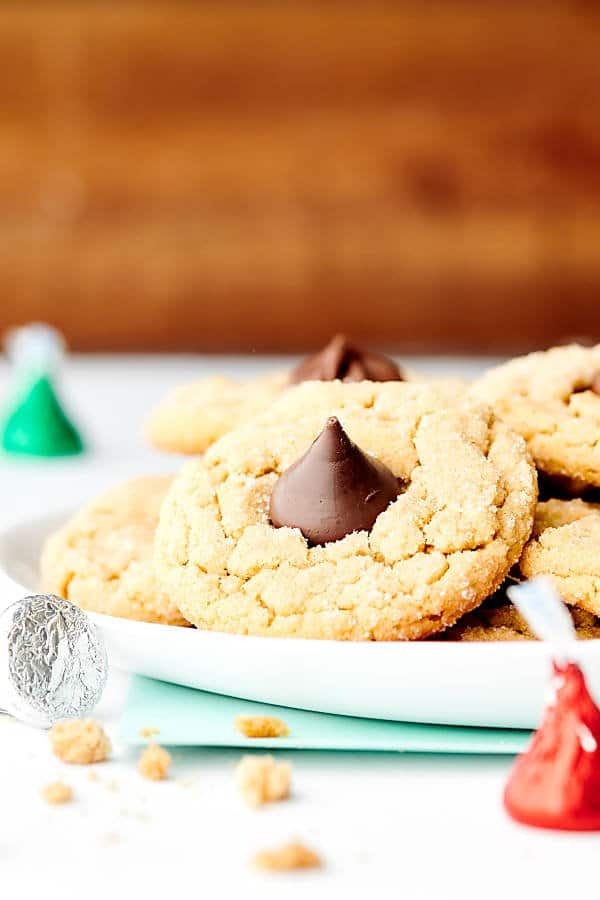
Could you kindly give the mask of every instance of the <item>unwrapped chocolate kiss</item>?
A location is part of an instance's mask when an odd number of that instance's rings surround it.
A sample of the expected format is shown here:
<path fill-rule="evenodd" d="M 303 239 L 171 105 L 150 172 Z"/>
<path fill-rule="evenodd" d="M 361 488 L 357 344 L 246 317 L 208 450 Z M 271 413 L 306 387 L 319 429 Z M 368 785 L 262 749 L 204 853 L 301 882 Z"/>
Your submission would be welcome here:
<path fill-rule="evenodd" d="M 377 518 L 399 494 L 401 485 L 390 469 L 378 460 L 364 453 L 348 436 L 337 418 L 332 416 L 306 453 L 281 475 L 271 495 L 270 518 L 273 526 L 298 528 L 313 546 L 339 540 L 355 531 L 370 530 Z"/>
<path fill-rule="evenodd" d="M 290 373 L 289 384 L 297 384 L 308 380 L 323 381 L 341 380 L 345 382 L 358 382 L 366 380 L 377 382 L 398 381 L 404 380 L 403 373 L 393 360 L 383 355 L 366 350 L 354 344 L 345 335 L 336 335 L 321 351 L 305 359 Z"/>

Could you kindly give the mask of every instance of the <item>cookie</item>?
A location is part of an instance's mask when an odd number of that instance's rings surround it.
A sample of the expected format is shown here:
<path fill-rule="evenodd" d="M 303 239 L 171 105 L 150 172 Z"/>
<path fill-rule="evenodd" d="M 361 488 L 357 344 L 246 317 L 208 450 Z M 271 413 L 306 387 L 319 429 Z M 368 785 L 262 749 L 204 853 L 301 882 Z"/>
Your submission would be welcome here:
<path fill-rule="evenodd" d="M 131 619 L 177 625 L 188 624 L 155 579 L 152 558 L 154 533 L 158 520 L 160 507 L 171 481 L 170 477 L 157 476 L 139 478 L 120 485 L 106 492 L 79 511 L 58 531 L 47 539 L 41 559 L 41 589 L 69 600 L 85 610 Z"/>
<path fill-rule="evenodd" d="M 568 500 L 553 499 L 539 504 L 536 512 L 533 537 L 525 547 L 519 566 L 524 577 L 529 578 L 539 575 L 551 576 L 564 601 L 596 615 L 600 615 L 600 505 L 586 502 L 580 499 Z"/>
<path fill-rule="evenodd" d="M 537 494 L 536 473 L 523 440 L 483 405 L 456 399 L 455 385 L 448 389 L 402 382 L 344 384 L 338 381 L 330 383 L 309 382 L 287 392 L 262 416 L 222 438 L 200 459 L 188 462 L 167 495 L 156 534 L 155 563 L 160 582 L 189 620 L 200 628 L 245 634 L 348 640 L 393 640 L 422 638 L 450 626 L 498 588 L 530 535 Z M 351 483 L 330 473 L 331 458 L 348 473 L 359 467 L 366 494 L 354 500 L 369 508 L 378 501 L 377 479 L 393 472 L 398 494 L 375 516 L 372 526 L 323 543 L 307 539 L 302 529 L 317 539 L 328 538 L 329 523 L 307 520 L 311 505 L 302 497 L 296 527 L 273 525 L 270 515 L 278 486 L 298 491 L 304 482 L 314 509 L 332 507 L 327 485 L 350 491 Z M 334 416 L 343 427 L 348 442 L 336 443 L 323 427 Z M 282 519 L 295 513 L 287 495 L 275 504 Z M 330 535 L 340 534 L 338 518 L 348 516 L 342 500 Z M 306 466 L 312 466 L 314 478 L 306 478 Z"/>
<path fill-rule="evenodd" d="M 522 616 L 501 591 L 473 612 L 465 616 L 453 627 L 447 630 L 442 636 L 444 640 L 467 641 L 502 641 L 535 640 L 535 636 Z M 574 626 L 579 639 L 600 639 L 600 620 L 590 612 L 573 607 L 570 611 Z"/>
<path fill-rule="evenodd" d="M 255 380 L 245 383 L 222 377 L 212 377 L 179 387 L 167 396 L 151 413 L 145 424 L 146 439 L 154 446 L 163 451 L 191 455 L 202 452 L 220 437 L 267 408 L 274 399 L 280 395 L 287 383 L 287 375 L 283 374 Z"/>
<path fill-rule="evenodd" d="M 565 479 L 581 491 L 588 487 L 600 486 L 600 356 L 600 346 L 586 347 L 571 345 L 535 353 L 511 361 L 487 373 L 472 388 L 473 395 L 490 403 L 498 415 L 525 438 L 538 468 L 547 475 Z"/>
<path fill-rule="evenodd" d="M 360 347 L 343 335 L 336 335 L 320 352 L 304 360 L 290 372 L 277 373 L 244 383 L 221 377 L 212 377 L 178 388 L 166 397 L 151 413 L 146 423 L 145 432 L 149 442 L 160 450 L 191 455 L 203 452 L 220 437 L 268 408 L 273 401 L 289 387 L 308 380 L 353 382 L 362 380 L 381 381 L 403 380 L 406 376 L 391 359 Z"/>

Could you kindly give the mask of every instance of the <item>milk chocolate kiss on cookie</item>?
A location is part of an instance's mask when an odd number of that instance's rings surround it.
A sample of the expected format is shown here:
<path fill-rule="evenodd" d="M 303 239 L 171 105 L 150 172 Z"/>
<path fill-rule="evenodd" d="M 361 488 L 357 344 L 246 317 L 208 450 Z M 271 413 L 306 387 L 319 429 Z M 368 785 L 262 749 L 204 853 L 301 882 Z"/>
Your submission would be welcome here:
<path fill-rule="evenodd" d="M 355 531 L 370 530 L 377 518 L 399 494 L 402 484 L 384 464 L 363 452 L 348 436 L 336 417 L 331 417 L 306 453 L 283 473 L 276 484 L 270 499 L 270 521 L 276 527 L 298 528 L 312 546 L 336 541 Z"/>
<path fill-rule="evenodd" d="M 344 335 L 338 334 L 318 353 L 305 359 L 290 374 L 288 383 L 292 385 L 307 381 L 329 381 L 340 380 L 346 382 L 358 382 L 366 380 L 377 382 L 404 381 L 404 375 L 394 361 L 383 355 L 366 350 L 354 344 Z"/>

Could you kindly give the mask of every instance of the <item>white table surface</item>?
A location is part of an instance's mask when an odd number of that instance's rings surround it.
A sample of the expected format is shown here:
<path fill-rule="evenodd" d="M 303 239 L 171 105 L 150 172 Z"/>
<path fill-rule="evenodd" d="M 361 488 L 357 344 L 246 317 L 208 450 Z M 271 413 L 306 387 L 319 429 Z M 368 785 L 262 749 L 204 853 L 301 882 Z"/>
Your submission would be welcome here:
<path fill-rule="evenodd" d="M 29 900 L 90 897 L 145 898 L 226 896 L 236 888 L 248 896 L 360 896 L 366 892 L 405 899 L 528 897 L 543 888 L 545 897 L 572 897 L 587 888 L 594 897 L 600 837 L 540 832 L 515 826 L 504 814 L 500 800 L 511 758 L 302 752 L 280 754 L 292 762 L 294 795 L 292 800 L 252 811 L 236 795 L 231 773 L 241 752 L 229 750 L 174 751 L 173 777 L 166 783 L 148 783 L 136 773 L 137 752 L 127 750 L 114 738 L 127 687 L 127 675 L 114 671 L 97 714 L 114 740 L 113 760 L 95 768 L 99 781 L 90 781 L 88 767 L 65 766 L 50 754 L 47 735 L 0 716 L 0 897 L 4 900 Z M 179 459 L 158 454 L 144 445 L 140 431 L 144 413 L 167 388 L 213 370 L 246 375 L 280 364 L 280 360 L 183 357 L 113 357 L 72 357 L 63 378 L 63 391 L 90 444 L 90 452 L 75 460 L 40 463 L 0 460 L 0 525 L 68 502 L 75 503 L 128 475 L 176 469 Z M 255 873 L 246 864 L 255 851 L 283 843 L 296 836 L 322 853 L 327 865 L 320 872 L 279 875 Z M 475 374 L 484 366 L 480 360 L 407 361 L 415 368 L 435 373 Z M 39 790 L 59 777 L 74 787 L 75 803 L 51 808 L 40 799 Z M 5 396 L 9 372 L 0 361 L 0 396 Z"/>

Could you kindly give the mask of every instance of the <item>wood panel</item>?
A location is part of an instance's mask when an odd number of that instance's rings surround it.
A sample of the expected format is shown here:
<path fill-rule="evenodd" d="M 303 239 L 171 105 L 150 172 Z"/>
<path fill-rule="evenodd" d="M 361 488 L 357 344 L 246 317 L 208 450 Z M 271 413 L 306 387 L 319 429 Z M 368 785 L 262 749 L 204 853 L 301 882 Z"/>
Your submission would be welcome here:
<path fill-rule="evenodd" d="M 55 322 L 79 349 L 298 349 L 318 343 L 339 326 L 397 349 L 518 349 L 579 335 L 600 339 L 600 313 L 595 302 L 600 286 L 600 60 L 597 45 L 600 10 L 591 4 L 474 2 L 374 4 L 249 3 L 50 3 L 2 8 L 0 25 L 0 327 L 37 317 Z"/>

